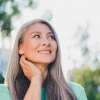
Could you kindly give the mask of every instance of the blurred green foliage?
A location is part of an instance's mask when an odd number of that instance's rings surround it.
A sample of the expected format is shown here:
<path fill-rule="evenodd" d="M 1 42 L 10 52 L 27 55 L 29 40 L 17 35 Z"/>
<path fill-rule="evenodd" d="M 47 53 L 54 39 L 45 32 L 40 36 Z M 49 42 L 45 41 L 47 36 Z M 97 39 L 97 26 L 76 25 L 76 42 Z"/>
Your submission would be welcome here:
<path fill-rule="evenodd" d="M 12 22 L 12 18 L 16 17 L 14 16 L 19 16 L 21 13 L 22 9 L 29 7 L 33 9 L 34 7 L 35 9 L 37 5 L 36 0 L 0 0 L 0 26 L 2 33 L 3 37 L 10 35 L 10 33 L 13 28 Z"/>
<path fill-rule="evenodd" d="M 73 75 L 71 80 L 76 82 L 80 84 L 85 88 L 86 94 L 88 98 L 88 100 L 100 100 L 100 68 L 99 68 L 95 70 L 91 70 L 90 67 L 86 67 L 82 66 L 81 68 L 77 68 L 73 69 Z"/>
<path fill-rule="evenodd" d="M 4 78 L 0 72 L 0 83 L 4 83 Z"/>
<path fill-rule="evenodd" d="M 77 44 L 76 44 L 77 46 L 80 50 L 81 54 L 81 58 L 80 58 L 82 61 L 80 65 L 79 66 L 75 65 L 73 71 L 72 69 L 72 73 L 71 80 L 76 82 L 80 84 L 84 87 L 88 100 L 100 100 L 100 54 L 99 50 L 93 51 L 89 48 L 89 43 L 88 45 L 89 37 L 89 27 L 90 27 L 88 23 L 85 28 L 80 25 L 77 30 L 75 36 L 75 37 Z"/>

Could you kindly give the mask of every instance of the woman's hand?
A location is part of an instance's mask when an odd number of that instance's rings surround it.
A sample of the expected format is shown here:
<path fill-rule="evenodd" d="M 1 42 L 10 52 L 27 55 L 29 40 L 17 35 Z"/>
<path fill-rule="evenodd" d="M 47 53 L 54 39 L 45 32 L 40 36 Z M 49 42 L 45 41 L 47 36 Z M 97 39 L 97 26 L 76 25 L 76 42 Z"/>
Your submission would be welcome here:
<path fill-rule="evenodd" d="M 25 56 L 23 54 L 20 60 L 20 63 L 23 70 L 24 74 L 31 82 L 31 83 L 24 97 L 24 100 L 41 100 L 41 93 L 42 79 L 41 71 L 31 62 L 26 59 L 25 60 Z"/>
<path fill-rule="evenodd" d="M 40 70 L 31 62 L 27 60 L 26 60 L 24 55 L 22 55 L 20 61 L 21 66 L 23 70 L 25 76 L 31 81 L 35 79 L 36 80 L 40 79 L 42 82 L 42 75 Z"/>

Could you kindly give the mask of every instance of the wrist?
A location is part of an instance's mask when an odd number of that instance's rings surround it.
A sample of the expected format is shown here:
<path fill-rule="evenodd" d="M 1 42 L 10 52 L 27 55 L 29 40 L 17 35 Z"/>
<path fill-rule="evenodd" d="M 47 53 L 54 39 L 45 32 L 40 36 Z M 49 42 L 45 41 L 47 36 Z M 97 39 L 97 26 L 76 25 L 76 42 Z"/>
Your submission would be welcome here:
<path fill-rule="evenodd" d="M 31 84 L 33 84 L 36 85 L 34 84 L 38 85 L 42 85 L 42 76 L 35 76 L 31 78 Z"/>

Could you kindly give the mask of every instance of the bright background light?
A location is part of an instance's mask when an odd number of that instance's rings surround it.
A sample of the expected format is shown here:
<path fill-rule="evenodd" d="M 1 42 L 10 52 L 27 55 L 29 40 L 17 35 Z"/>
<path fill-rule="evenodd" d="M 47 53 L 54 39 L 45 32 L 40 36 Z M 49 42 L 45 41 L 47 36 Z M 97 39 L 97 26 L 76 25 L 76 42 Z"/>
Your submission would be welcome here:
<path fill-rule="evenodd" d="M 12 19 L 12 22 L 15 28 L 12 32 L 12 38 L 14 42 L 15 38 L 15 37 L 18 30 L 21 25 L 26 22 L 32 19 L 39 18 L 40 18 L 43 16 L 44 12 L 49 11 L 51 12 L 53 17 L 51 22 L 50 22 L 54 27 L 56 31 L 59 38 L 60 43 L 61 47 L 62 55 L 62 62 L 64 75 L 66 75 L 67 70 L 73 68 L 73 64 L 72 63 L 68 58 L 69 53 L 76 59 L 80 62 L 81 62 L 80 55 L 78 50 L 74 52 L 74 48 L 73 50 L 68 49 L 70 48 L 70 45 L 73 45 L 73 36 L 76 32 L 78 25 L 83 25 L 81 26 L 86 27 L 87 22 L 89 25 L 89 33 L 90 37 L 89 41 L 89 45 L 92 50 L 96 50 L 96 48 L 100 49 L 100 13 L 100 0 L 58 0 L 40 0 L 38 7 L 34 10 L 28 9 L 23 9 L 22 14 L 18 20 L 16 22 L 16 17 Z M 96 44 L 99 44 L 97 47 Z"/>

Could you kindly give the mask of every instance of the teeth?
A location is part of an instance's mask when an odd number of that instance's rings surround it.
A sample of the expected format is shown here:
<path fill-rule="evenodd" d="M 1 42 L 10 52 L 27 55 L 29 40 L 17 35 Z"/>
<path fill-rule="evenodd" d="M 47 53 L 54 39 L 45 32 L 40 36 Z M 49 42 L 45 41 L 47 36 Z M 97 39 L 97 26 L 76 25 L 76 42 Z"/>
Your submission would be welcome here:
<path fill-rule="evenodd" d="M 39 51 L 39 53 L 50 53 L 50 51 Z"/>

